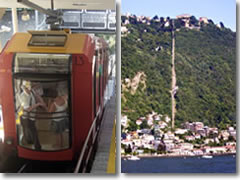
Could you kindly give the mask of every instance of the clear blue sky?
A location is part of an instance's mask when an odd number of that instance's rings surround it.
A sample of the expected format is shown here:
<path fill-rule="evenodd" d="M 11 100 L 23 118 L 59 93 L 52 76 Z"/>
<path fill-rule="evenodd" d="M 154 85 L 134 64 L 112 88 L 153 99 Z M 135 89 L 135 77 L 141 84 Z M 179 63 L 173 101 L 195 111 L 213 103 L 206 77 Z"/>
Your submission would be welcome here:
<path fill-rule="evenodd" d="M 220 23 L 218 22 L 223 22 L 226 27 L 230 28 L 234 31 L 236 31 L 236 0 L 121 0 L 121 13 L 124 14 L 127 12 L 137 15 L 152 16 L 150 17 L 157 15 L 161 17 L 175 17 L 178 15 L 187 13 L 193 15 L 197 18 L 202 17 L 207 17 L 213 20 L 215 24 Z"/>

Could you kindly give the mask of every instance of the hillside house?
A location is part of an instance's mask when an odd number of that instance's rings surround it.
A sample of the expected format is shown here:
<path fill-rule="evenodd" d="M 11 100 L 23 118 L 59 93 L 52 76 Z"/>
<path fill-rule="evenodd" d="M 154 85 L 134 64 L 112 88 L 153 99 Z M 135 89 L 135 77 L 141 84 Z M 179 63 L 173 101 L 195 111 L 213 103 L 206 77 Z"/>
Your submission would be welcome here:
<path fill-rule="evenodd" d="M 187 14 L 182 14 L 175 17 L 178 19 L 191 19 L 189 18 L 193 15 Z"/>
<path fill-rule="evenodd" d="M 209 22 L 207 17 L 200 17 L 199 19 L 199 23 L 203 22 L 204 24 L 208 24 Z"/>
<path fill-rule="evenodd" d="M 125 116 L 121 116 L 121 125 L 125 127 L 127 127 L 129 119 L 128 121 L 128 119 L 126 115 Z"/>
<path fill-rule="evenodd" d="M 143 120 L 140 119 L 136 120 L 136 124 L 139 125 L 143 124 L 142 123 L 142 121 Z"/>
<path fill-rule="evenodd" d="M 202 122 L 196 122 L 192 123 L 194 124 L 194 131 L 196 132 L 201 129 L 203 129 L 204 125 Z"/>
<path fill-rule="evenodd" d="M 121 33 L 124 34 L 128 32 L 128 30 L 126 26 L 121 26 Z"/>
<path fill-rule="evenodd" d="M 165 118 L 165 122 L 168 123 L 172 120 L 167 116 Z"/>
<path fill-rule="evenodd" d="M 160 129 L 163 129 L 167 127 L 168 126 L 166 122 L 162 121 L 159 121 L 158 124 Z"/>
<path fill-rule="evenodd" d="M 195 139 L 195 137 L 193 136 L 185 136 L 185 139 L 188 141 L 194 141 Z"/>
<path fill-rule="evenodd" d="M 181 134 L 182 135 L 188 132 L 188 130 L 186 129 L 176 129 L 175 132 L 175 134 L 179 134 L 177 135 Z"/>

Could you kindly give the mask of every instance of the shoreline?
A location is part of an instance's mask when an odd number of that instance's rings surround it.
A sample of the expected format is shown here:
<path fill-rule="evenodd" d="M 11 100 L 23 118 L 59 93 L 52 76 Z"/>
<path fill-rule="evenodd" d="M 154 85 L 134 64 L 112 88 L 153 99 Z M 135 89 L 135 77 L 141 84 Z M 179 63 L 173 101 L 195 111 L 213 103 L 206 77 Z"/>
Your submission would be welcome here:
<path fill-rule="evenodd" d="M 177 155 L 165 154 L 153 155 L 149 154 L 141 155 L 136 155 L 137 157 L 142 158 L 163 158 L 161 157 L 165 158 L 178 157 L 194 157 L 209 156 L 218 156 L 231 155 L 235 155 L 235 157 L 237 153 L 223 153 L 219 154 L 218 153 L 214 154 L 210 154 L 196 155 Z M 128 158 L 132 156 L 130 155 L 121 155 L 121 159 L 126 158 Z"/>

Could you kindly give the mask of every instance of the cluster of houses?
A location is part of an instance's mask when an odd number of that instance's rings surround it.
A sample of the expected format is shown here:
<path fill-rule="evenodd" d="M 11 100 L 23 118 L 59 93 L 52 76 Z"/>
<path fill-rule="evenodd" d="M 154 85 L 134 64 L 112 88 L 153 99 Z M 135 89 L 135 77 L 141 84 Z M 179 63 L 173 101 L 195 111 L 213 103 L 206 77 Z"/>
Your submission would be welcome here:
<path fill-rule="evenodd" d="M 126 154 L 129 149 L 137 154 L 155 153 L 162 154 L 166 154 L 176 156 L 194 155 L 217 154 L 232 153 L 236 153 L 236 129 L 233 127 L 229 127 L 224 130 L 220 130 L 217 128 L 213 128 L 206 126 L 201 122 L 187 122 L 182 124 L 182 128 L 179 128 L 172 131 L 170 127 L 170 123 L 171 119 L 167 116 L 163 116 L 163 115 L 153 112 L 145 117 L 141 117 L 136 120 L 137 130 L 133 131 L 128 131 L 128 123 L 129 121 L 126 115 L 123 115 L 121 119 L 122 128 L 123 126 L 121 139 L 122 149 L 121 153 Z M 140 126 L 144 123 L 147 124 L 147 127 Z"/>
<path fill-rule="evenodd" d="M 125 36 L 130 33 L 130 32 L 127 27 L 128 24 L 131 24 L 131 21 L 133 18 L 136 23 L 140 23 L 148 25 L 151 25 L 151 23 L 161 23 L 162 25 L 162 27 L 168 28 L 171 24 L 171 20 L 173 20 L 169 17 L 165 18 L 156 16 L 152 18 L 151 17 L 143 16 L 138 16 L 128 13 L 122 17 L 126 17 L 122 19 L 121 28 L 122 37 L 123 36 Z M 188 29 L 193 29 L 200 30 L 201 24 L 205 24 L 206 25 L 210 23 L 212 23 L 214 22 L 206 17 L 200 17 L 197 21 L 197 25 L 196 23 L 192 23 L 191 19 L 192 17 L 196 18 L 195 17 L 189 14 L 181 14 L 183 15 L 178 15 L 175 20 L 180 21 L 182 25 L 180 26 L 183 27 L 184 27 Z M 221 23 L 215 25 L 221 29 L 221 28 L 225 28 L 224 27 L 223 23 L 219 22 Z M 175 30 L 178 31 L 181 29 L 179 28 Z M 146 29 L 145 32 L 147 31 Z"/>

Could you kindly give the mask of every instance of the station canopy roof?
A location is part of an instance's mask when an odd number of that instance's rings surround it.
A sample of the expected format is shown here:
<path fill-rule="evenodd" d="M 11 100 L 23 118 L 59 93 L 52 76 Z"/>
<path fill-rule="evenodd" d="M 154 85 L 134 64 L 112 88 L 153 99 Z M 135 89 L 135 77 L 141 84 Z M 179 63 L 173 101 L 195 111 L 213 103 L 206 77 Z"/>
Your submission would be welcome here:
<path fill-rule="evenodd" d="M 57 9 L 78 9 L 97 10 L 107 10 L 105 9 L 111 10 L 115 10 L 116 5 L 115 4 L 115 0 L 54 0 L 54 8 Z M 29 8 L 17 2 L 17 0 L 0 0 L 0 8 Z M 29 0 L 29 1 L 38 5 L 45 8 L 51 8 L 51 0 Z"/>

